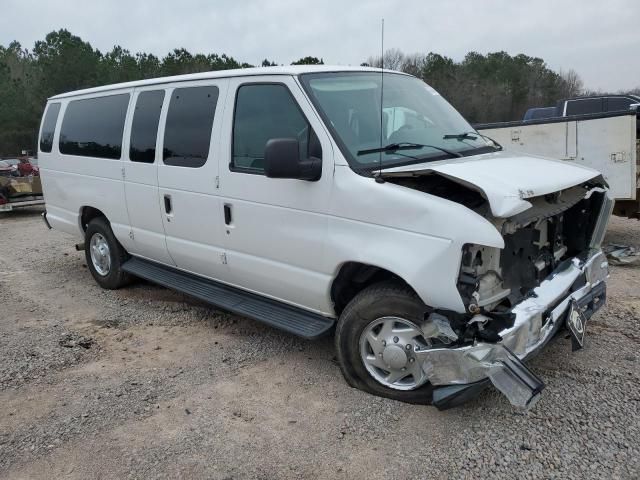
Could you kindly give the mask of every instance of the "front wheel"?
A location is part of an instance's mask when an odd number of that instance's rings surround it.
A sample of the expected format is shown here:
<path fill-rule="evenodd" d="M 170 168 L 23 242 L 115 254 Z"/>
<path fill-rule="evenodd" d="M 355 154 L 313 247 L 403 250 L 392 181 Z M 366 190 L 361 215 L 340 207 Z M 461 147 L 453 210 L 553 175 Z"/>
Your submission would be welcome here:
<path fill-rule="evenodd" d="M 427 308 L 412 290 L 398 282 L 382 282 L 368 287 L 358 294 L 345 308 L 337 324 L 335 338 L 337 354 L 343 374 L 349 385 L 372 394 L 414 404 L 432 404 L 432 388 L 415 355 L 415 351 L 429 348 L 432 344 L 432 340 L 424 337 L 421 327 Z"/>
<path fill-rule="evenodd" d="M 122 266 L 128 258 L 128 254 L 117 240 L 114 235 L 107 220 L 101 216 L 90 221 L 85 232 L 85 254 L 87 265 L 92 275 L 96 281 L 102 288 L 109 289 L 117 289 L 125 285 L 130 282 L 130 277 L 127 273 L 123 271 Z"/>

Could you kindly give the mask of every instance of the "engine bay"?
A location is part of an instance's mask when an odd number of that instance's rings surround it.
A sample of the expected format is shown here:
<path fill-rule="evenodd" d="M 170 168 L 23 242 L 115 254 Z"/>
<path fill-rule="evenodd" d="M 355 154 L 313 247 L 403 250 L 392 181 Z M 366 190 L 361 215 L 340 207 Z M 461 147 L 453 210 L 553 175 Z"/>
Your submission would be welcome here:
<path fill-rule="evenodd" d="M 598 247 L 601 239 L 594 238 L 604 232 L 596 231 L 598 222 L 606 196 L 605 184 L 601 177 L 551 194 L 527 198 L 532 207 L 510 217 L 498 219 L 492 215 L 488 202 L 479 191 L 445 177 L 436 174 L 411 177 L 391 178 L 392 182 L 462 204 L 487 219 L 498 229 L 504 240 L 504 249 L 472 244 L 464 244 L 457 286 L 466 309 L 465 314 L 438 311 L 448 318 L 461 343 L 472 342 L 476 339 L 495 342 L 500 340 L 499 332 L 513 325 L 512 308 L 532 295 L 535 288 L 574 258 L 586 259 L 593 247 Z"/>
<path fill-rule="evenodd" d="M 493 220 L 503 235 L 505 246 L 502 250 L 489 247 L 468 244 L 464 245 L 458 286 L 468 311 L 474 313 L 508 309 L 522 300 L 563 262 L 574 257 L 586 256 L 605 194 L 601 187 L 587 184 L 571 188 L 560 192 L 531 199 L 532 208 L 512 218 Z"/>

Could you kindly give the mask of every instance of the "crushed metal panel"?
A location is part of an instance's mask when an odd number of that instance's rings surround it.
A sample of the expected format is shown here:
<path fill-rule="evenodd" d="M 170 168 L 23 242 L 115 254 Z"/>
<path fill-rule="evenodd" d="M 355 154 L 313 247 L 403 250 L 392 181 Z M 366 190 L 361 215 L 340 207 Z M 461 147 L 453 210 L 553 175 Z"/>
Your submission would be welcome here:
<path fill-rule="evenodd" d="M 382 170 L 381 177 L 418 176 L 436 173 L 481 191 L 489 203 L 494 217 L 505 218 L 523 212 L 532 206 L 527 199 L 559 191 L 583 183 L 596 177 L 600 174 L 594 170 L 547 158 L 498 152 L 479 156 L 436 162 L 416 164 Z"/>

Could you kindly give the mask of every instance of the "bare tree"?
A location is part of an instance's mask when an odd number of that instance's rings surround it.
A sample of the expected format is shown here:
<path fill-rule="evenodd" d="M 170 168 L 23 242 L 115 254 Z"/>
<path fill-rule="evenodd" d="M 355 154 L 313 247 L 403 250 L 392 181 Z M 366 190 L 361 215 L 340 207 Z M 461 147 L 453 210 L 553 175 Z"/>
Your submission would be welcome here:
<path fill-rule="evenodd" d="M 426 62 L 426 58 L 425 55 L 416 53 L 417 54 L 407 55 L 405 56 L 401 67 L 401 71 L 416 76 L 421 76 L 421 74 Z"/>
<path fill-rule="evenodd" d="M 562 93 L 565 98 L 569 98 L 573 97 L 578 96 L 584 93 L 584 85 L 582 80 L 577 72 L 572 69 L 566 71 L 560 70 L 558 75 L 564 80 L 562 89 Z"/>
<path fill-rule="evenodd" d="M 400 50 L 396 48 L 385 51 L 383 57 L 384 61 L 384 68 L 392 70 L 401 70 L 404 62 L 405 56 Z M 369 66 L 379 68 L 382 66 L 381 57 L 379 56 L 373 56 L 369 57 L 365 63 Z"/>

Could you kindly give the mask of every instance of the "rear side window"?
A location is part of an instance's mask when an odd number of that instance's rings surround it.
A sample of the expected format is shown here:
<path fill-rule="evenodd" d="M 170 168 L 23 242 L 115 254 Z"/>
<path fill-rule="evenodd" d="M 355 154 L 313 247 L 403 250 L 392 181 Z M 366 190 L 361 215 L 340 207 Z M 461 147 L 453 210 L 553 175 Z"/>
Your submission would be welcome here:
<path fill-rule="evenodd" d="M 131 135 L 129 155 L 130 160 L 137 162 L 152 163 L 155 161 L 156 142 L 160 115 L 165 93 L 161 90 L 155 91 L 146 91 L 139 94 L 137 98 L 131 130 Z"/>
<path fill-rule="evenodd" d="M 48 153 L 52 151 L 54 133 L 60 108 L 60 103 L 51 103 L 48 107 L 42 125 L 40 141 L 40 151 Z"/>
<path fill-rule="evenodd" d="M 602 98 L 594 98 L 590 99 L 584 99 L 568 101 L 567 104 L 566 115 L 572 115 L 595 114 L 603 112 L 602 103 Z"/>
<path fill-rule="evenodd" d="M 607 107 L 607 111 L 611 112 L 614 111 L 624 111 L 630 109 L 630 105 L 635 102 L 630 99 L 622 97 L 616 97 L 607 99 L 608 104 Z"/>
<path fill-rule="evenodd" d="M 315 134 L 289 91 L 284 85 L 276 84 L 253 84 L 241 86 L 237 91 L 233 129 L 233 138 L 231 170 L 260 174 L 264 172 L 264 150 L 268 140 L 276 138 L 294 138 L 298 140 L 300 145 L 300 158 L 307 158 L 311 156 L 321 158 L 322 154 L 320 144 Z"/>
<path fill-rule="evenodd" d="M 163 151 L 163 160 L 166 165 L 170 165 L 197 168 L 205 164 L 208 156 L 214 117 L 218 96 L 218 88 L 214 86 L 205 86 L 175 89 L 172 93 L 165 126 Z"/>
<path fill-rule="evenodd" d="M 61 154 L 75 155 L 109 159 L 119 159 L 121 155 L 122 143 L 125 120 L 129 99 L 129 94 L 118 94 L 109 96 L 71 101 L 67 106 L 61 128 L 59 146 Z"/>

